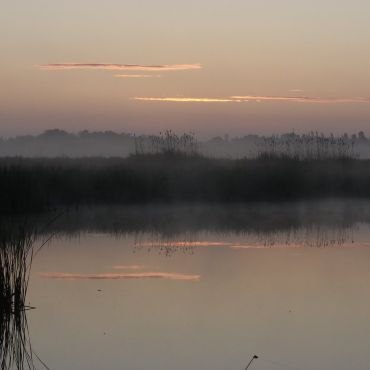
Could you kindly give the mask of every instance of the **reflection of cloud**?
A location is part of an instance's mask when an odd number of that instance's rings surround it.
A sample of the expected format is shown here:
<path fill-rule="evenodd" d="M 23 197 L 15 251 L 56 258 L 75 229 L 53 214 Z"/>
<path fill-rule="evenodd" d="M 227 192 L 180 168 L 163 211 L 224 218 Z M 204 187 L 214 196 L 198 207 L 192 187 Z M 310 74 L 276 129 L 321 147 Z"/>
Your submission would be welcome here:
<path fill-rule="evenodd" d="M 113 269 L 121 269 L 136 270 L 141 269 L 145 266 L 137 265 L 117 265 L 113 266 Z"/>
<path fill-rule="evenodd" d="M 306 103 L 329 104 L 354 103 L 370 103 L 370 98 L 359 97 L 357 98 L 327 98 L 304 96 L 250 96 L 233 96 L 229 99 L 235 99 L 239 101 L 255 101 L 260 102 L 264 101 L 275 102 L 294 102 Z"/>
<path fill-rule="evenodd" d="M 135 247 L 140 248 L 144 247 L 145 248 L 185 248 L 208 247 L 214 247 L 236 249 L 269 249 L 272 245 L 268 243 L 263 244 L 261 243 L 250 244 L 242 243 L 230 242 L 226 242 L 196 241 L 169 241 L 165 242 L 151 242 L 139 243 L 135 244 Z M 301 245 L 276 244 L 277 247 L 301 247 Z"/>
<path fill-rule="evenodd" d="M 163 76 L 159 75 L 151 75 L 133 74 L 118 74 L 113 77 L 120 78 L 160 78 Z"/>
<path fill-rule="evenodd" d="M 51 279 L 78 280 L 118 280 L 141 279 L 163 279 L 170 280 L 193 281 L 197 281 L 200 279 L 200 275 L 181 274 L 177 273 L 156 272 L 130 273 L 116 274 L 112 273 L 94 274 L 77 274 L 58 272 L 49 272 L 45 273 L 40 273 L 40 276 Z"/>
<path fill-rule="evenodd" d="M 170 64 L 160 65 L 147 65 L 125 64 L 96 63 L 54 63 L 50 64 L 44 64 L 35 66 L 43 70 L 65 70 L 82 69 L 105 70 L 116 70 L 139 71 L 172 71 L 191 70 L 200 69 L 203 67 L 199 64 L 176 64 L 168 65 Z"/>
<path fill-rule="evenodd" d="M 301 248 L 305 247 L 309 245 L 315 245 L 318 243 L 309 244 L 306 240 L 291 242 L 282 242 L 275 240 L 269 240 L 267 239 L 263 241 L 257 241 L 249 243 L 247 242 L 225 242 L 195 241 L 182 241 L 152 242 L 139 243 L 135 244 L 135 247 L 140 248 L 164 248 L 173 249 L 205 247 L 210 248 L 225 248 L 233 250 L 261 249 L 294 249 Z"/>
<path fill-rule="evenodd" d="M 266 243 L 259 243 L 259 242 L 248 244 L 244 243 L 230 242 L 225 242 L 195 241 L 172 241 L 174 242 L 168 241 L 170 242 L 155 242 L 151 243 L 149 242 L 143 243 L 139 243 L 135 244 L 135 247 L 160 248 L 167 248 L 206 247 L 215 247 L 235 249 L 268 249 L 273 246 L 279 248 L 296 248 L 303 246 L 299 244 L 281 244 L 277 243 L 277 242 L 273 244 L 265 242 Z"/>
<path fill-rule="evenodd" d="M 277 249 L 285 249 L 298 248 L 302 248 L 305 246 L 302 244 L 281 244 L 275 243 L 273 244 L 262 244 L 248 245 L 244 245 L 238 244 L 230 245 L 229 248 L 234 249 L 272 249 L 270 248 Z"/>
<path fill-rule="evenodd" d="M 150 97 L 134 97 L 133 100 L 144 101 L 149 101 L 170 102 L 187 102 L 208 103 L 215 103 L 234 102 L 238 102 L 238 100 L 229 98 L 197 98 L 187 97 L 183 98 L 175 97 L 166 97 L 162 98 Z"/>
<path fill-rule="evenodd" d="M 199 247 L 203 246 L 207 247 L 218 246 L 225 246 L 234 245 L 231 243 L 225 242 L 221 242 L 199 241 L 170 241 L 168 242 L 156 242 L 136 243 L 135 246 L 138 247 Z"/>

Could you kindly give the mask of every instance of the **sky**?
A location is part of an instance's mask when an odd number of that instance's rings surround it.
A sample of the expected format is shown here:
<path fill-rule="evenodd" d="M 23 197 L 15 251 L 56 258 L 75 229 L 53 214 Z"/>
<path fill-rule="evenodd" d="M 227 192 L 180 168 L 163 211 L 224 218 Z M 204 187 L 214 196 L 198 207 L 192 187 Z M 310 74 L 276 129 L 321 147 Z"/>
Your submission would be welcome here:
<path fill-rule="evenodd" d="M 203 137 L 225 134 L 240 135 L 255 133 L 307 132 L 313 130 L 328 133 L 356 132 L 362 130 L 370 135 L 370 2 L 366 0 L 261 0 L 257 1 L 241 0 L 228 1 L 222 0 L 163 0 L 107 1 L 87 0 L 62 1 L 38 0 L 27 1 L 13 0 L 2 3 L 0 15 L 0 135 L 36 134 L 46 129 L 58 128 L 74 132 L 81 130 L 112 130 L 121 132 L 156 133 L 166 128 L 179 132 L 193 132 Z"/>

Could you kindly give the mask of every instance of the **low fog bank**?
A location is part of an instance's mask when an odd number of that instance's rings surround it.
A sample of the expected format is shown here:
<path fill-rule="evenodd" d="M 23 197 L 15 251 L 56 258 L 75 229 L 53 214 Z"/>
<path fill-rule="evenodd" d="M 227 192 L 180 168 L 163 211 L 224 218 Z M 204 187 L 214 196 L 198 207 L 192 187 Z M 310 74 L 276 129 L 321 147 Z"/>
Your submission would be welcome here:
<path fill-rule="evenodd" d="M 169 131 L 155 135 L 136 135 L 128 133 L 117 133 L 110 131 L 95 132 L 83 131 L 76 134 L 57 129 L 46 131 L 39 135 L 18 136 L 10 138 L 0 138 L 0 157 L 12 157 L 16 156 L 29 157 L 127 157 L 132 154 L 151 154 L 166 151 L 176 150 L 200 154 L 217 158 L 254 158 L 262 153 L 285 154 L 294 156 L 317 157 L 331 157 L 346 156 L 362 158 L 370 158 L 370 139 L 362 132 L 355 134 L 345 134 L 338 136 L 331 135 L 327 136 L 317 133 L 300 134 L 290 133 L 280 135 L 262 136 L 249 134 L 241 137 L 220 136 L 205 140 L 197 140 L 194 135 L 189 134 L 177 135 Z"/>

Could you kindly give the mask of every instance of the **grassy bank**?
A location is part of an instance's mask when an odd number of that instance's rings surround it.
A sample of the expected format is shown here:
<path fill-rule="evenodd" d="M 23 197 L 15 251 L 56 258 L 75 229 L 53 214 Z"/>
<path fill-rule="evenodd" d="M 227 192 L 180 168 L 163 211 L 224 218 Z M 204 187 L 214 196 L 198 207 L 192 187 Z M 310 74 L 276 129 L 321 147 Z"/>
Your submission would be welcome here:
<path fill-rule="evenodd" d="M 206 158 L 199 156 L 171 155 L 160 154 L 156 155 L 140 155 L 127 158 L 43 159 L 22 159 L 12 158 L 0 160 L 0 202 L 2 212 L 51 209 L 57 207 L 102 204 L 127 204 L 201 202 L 209 203 L 227 202 L 276 201 L 286 200 L 315 199 L 333 197 L 370 198 L 370 161 L 353 159 L 300 160 L 267 156 L 254 159 L 231 160 Z"/>

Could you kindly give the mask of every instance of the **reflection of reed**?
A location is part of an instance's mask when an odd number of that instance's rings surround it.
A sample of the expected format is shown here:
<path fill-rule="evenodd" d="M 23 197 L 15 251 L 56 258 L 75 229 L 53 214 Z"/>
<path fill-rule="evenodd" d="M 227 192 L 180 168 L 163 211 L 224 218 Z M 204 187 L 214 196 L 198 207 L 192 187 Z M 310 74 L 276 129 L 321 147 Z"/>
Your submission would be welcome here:
<path fill-rule="evenodd" d="M 354 227 L 330 227 L 318 225 L 307 227 L 303 227 L 296 229 L 280 230 L 265 232 L 246 232 L 242 234 L 238 234 L 239 238 L 236 241 L 229 238 L 230 234 L 224 233 L 219 235 L 218 241 L 211 240 L 207 239 L 207 236 L 214 238 L 216 234 L 199 233 L 187 234 L 188 233 L 179 234 L 174 238 L 168 238 L 164 237 L 159 234 L 145 234 L 137 235 L 134 247 L 134 252 L 155 252 L 159 254 L 168 257 L 178 253 L 188 254 L 194 254 L 195 250 L 199 248 L 219 248 L 242 249 L 281 248 L 293 248 L 306 247 L 321 248 L 328 247 L 343 246 L 354 243 Z"/>
<path fill-rule="evenodd" d="M 14 368 L 22 370 L 25 369 L 35 369 L 32 352 L 28 328 L 26 312 L 25 310 L 19 310 L 15 312 L 10 312 L 6 310 L 5 312 L 0 312 L 0 354 L 1 370 L 9 370 Z"/>
<path fill-rule="evenodd" d="M 284 231 L 278 231 L 266 233 L 260 233 L 255 236 L 260 245 L 266 247 L 282 246 L 309 247 L 325 247 L 342 246 L 349 243 L 354 244 L 354 226 L 342 227 L 329 227 L 321 225 L 313 225 L 309 227 L 297 229 L 292 229 Z"/>
<path fill-rule="evenodd" d="M 3 220 L 0 224 L 0 301 L 1 311 L 5 313 L 11 313 L 16 314 L 28 308 L 25 304 L 25 299 L 28 286 L 30 269 L 33 256 L 33 247 L 35 231 L 32 227 L 28 227 L 25 222 L 21 223 L 15 222 L 11 220 Z"/>
<path fill-rule="evenodd" d="M 15 369 L 35 369 L 33 361 L 33 352 L 31 347 L 28 329 L 26 311 L 33 308 L 25 304 L 29 280 L 32 261 L 34 253 L 35 229 L 23 219 L 20 223 L 19 219 L 1 219 L 0 226 L 0 361 L 2 370 Z"/>
<path fill-rule="evenodd" d="M 194 254 L 195 248 L 203 246 L 215 246 L 210 242 L 198 242 L 193 240 L 197 235 L 184 233 L 178 236 L 176 240 L 164 238 L 157 234 L 153 233 L 149 236 L 144 234 L 145 241 L 141 240 L 141 234 L 136 234 L 136 240 L 134 246 L 134 253 L 143 251 L 149 253 L 152 251 L 154 251 L 161 255 L 168 257 L 172 256 L 173 254 L 180 253 L 188 255 Z"/>

